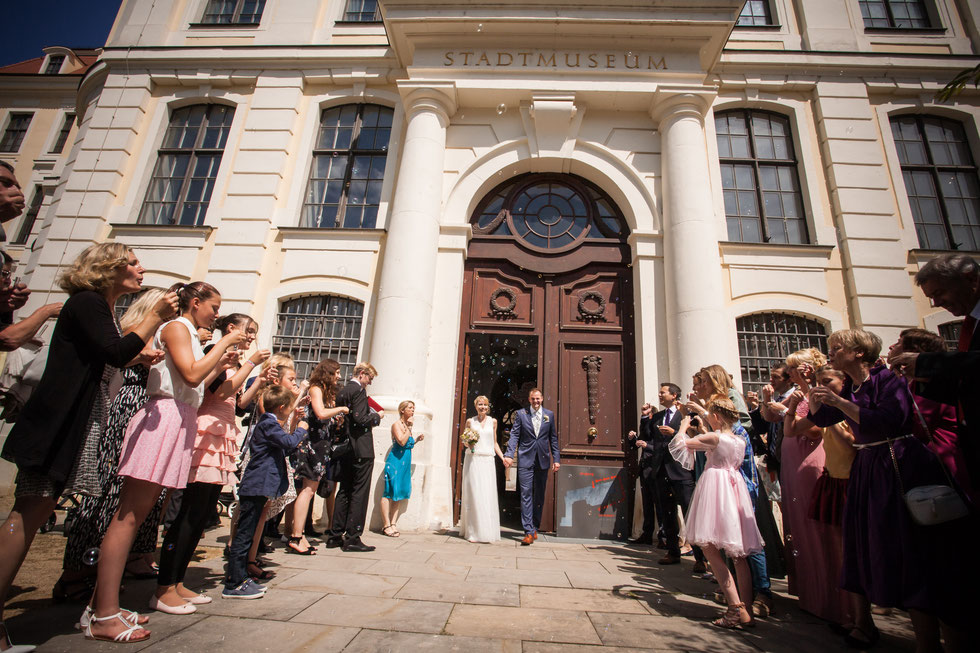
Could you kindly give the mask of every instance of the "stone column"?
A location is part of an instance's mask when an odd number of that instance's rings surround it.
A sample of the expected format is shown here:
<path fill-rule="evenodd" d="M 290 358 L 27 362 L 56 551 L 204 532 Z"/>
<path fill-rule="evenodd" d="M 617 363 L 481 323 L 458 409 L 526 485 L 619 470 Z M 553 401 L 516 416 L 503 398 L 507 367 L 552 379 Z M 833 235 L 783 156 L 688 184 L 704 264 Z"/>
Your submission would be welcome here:
<path fill-rule="evenodd" d="M 657 124 L 661 140 L 662 176 L 662 228 L 664 236 L 664 264 L 668 344 L 671 379 L 685 389 L 689 388 L 691 375 L 700 367 L 716 363 L 723 365 L 733 376 L 738 373 L 733 324 L 729 324 L 724 308 L 717 218 L 714 212 L 703 118 L 710 105 L 713 93 L 706 89 L 658 89 L 650 114 Z"/>
<path fill-rule="evenodd" d="M 380 373 L 372 391 L 386 408 L 394 408 L 400 400 L 409 399 L 416 401 L 417 414 L 421 413 L 426 377 L 429 338 L 435 283 L 436 264 L 439 242 L 439 226 L 442 208 L 442 184 L 447 130 L 450 116 L 455 112 L 454 89 L 453 85 L 408 83 L 400 85 L 406 113 L 406 130 L 387 233 L 374 313 L 374 324 L 370 348 L 370 359 Z"/>

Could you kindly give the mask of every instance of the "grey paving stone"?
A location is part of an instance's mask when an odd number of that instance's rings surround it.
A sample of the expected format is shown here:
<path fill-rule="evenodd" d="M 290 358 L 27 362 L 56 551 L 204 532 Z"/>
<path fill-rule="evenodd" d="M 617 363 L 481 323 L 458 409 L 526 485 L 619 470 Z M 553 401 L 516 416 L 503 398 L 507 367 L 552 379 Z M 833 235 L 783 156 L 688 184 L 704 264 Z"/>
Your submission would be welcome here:
<path fill-rule="evenodd" d="M 396 576 L 451 579 L 455 578 L 461 580 L 466 577 L 469 567 L 459 566 L 449 563 L 445 563 L 439 560 L 426 564 L 415 563 L 390 560 L 379 560 L 363 571 L 366 573 L 387 576 Z"/>
<path fill-rule="evenodd" d="M 603 645 L 631 647 L 649 647 L 716 652 L 757 652 L 758 648 L 741 638 L 738 632 L 717 628 L 706 621 L 698 622 L 676 617 L 662 617 L 650 615 L 620 614 L 601 612 L 589 612 L 589 616 Z"/>
<path fill-rule="evenodd" d="M 524 640 L 593 644 L 601 644 L 600 640 L 585 612 L 568 610 L 555 610 L 540 608 L 456 605 L 445 627 L 445 633 L 481 637 L 493 637 L 505 634 L 509 637 Z"/>
<path fill-rule="evenodd" d="M 288 622 L 218 616 L 211 616 L 165 639 L 156 642 L 145 650 L 149 653 L 173 653 L 177 651 L 209 651 L 217 653 L 225 651 L 285 653 L 296 651 L 338 652 L 343 650 L 360 631 L 356 628 L 317 625 Z"/>
<path fill-rule="evenodd" d="M 427 635 L 414 633 L 392 632 L 364 629 L 359 633 L 345 650 L 345 653 L 401 653 L 408 651 L 440 652 L 445 651 L 464 651 L 468 653 L 521 653 L 522 647 L 520 640 L 439 635 Z"/>
<path fill-rule="evenodd" d="M 571 587 L 565 572 L 550 570 L 527 570 L 487 568 L 473 567 L 468 574 L 465 580 L 473 582 L 501 582 L 522 585 L 561 587 Z"/>
<path fill-rule="evenodd" d="M 522 605 L 518 585 L 514 584 L 420 578 L 412 578 L 396 593 L 396 598 L 441 601 L 456 603 L 489 605 L 516 606 Z"/>
<path fill-rule="evenodd" d="M 516 562 L 518 570 L 544 570 L 573 571 L 577 573 L 599 573 L 597 574 L 609 573 L 605 567 L 597 561 L 583 560 L 565 560 L 549 559 L 517 558 Z"/>
<path fill-rule="evenodd" d="M 216 615 L 285 621 L 290 619 L 321 598 L 322 594 L 303 591 L 296 591 L 280 588 L 271 588 L 263 598 L 254 600 L 224 599 L 220 597 L 221 589 L 211 590 L 208 594 L 214 598 L 211 604 L 201 606 L 198 611 L 203 615 Z"/>
<path fill-rule="evenodd" d="M 438 634 L 442 632 L 453 606 L 449 603 L 341 595 L 334 594 L 324 597 L 292 619 L 296 622 L 351 626 L 376 629 Z"/>
<path fill-rule="evenodd" d="M 525 586 L 520 588 L 520 605 L 524 607 L 539 607 L 546 606 L 550 608 L 586 611 L 597 611 L 642 614 L 648 614 L 646 610 L 639 600 L 611 592 L 612 591 L 569 588 L 556 588 Z"/>
<path fill-rule="evenodd" d="M 409 579 L 404 577 L 388 577 L 363 573 L 349 572 L 332 570 L 328 571 L 320 570 L 303 570 L 281 585 L 285 589 L 312 592 L 317 592 L 321 594 L 343 594 L 392 598 L 405 584 Z"/>

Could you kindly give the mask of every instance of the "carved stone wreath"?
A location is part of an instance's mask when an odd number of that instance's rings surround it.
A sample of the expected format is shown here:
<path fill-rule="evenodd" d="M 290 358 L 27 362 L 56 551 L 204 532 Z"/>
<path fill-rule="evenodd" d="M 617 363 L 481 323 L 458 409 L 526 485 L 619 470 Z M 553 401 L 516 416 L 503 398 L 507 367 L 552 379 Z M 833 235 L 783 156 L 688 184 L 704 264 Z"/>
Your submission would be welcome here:
<path fill-rule="evenodd" d="M 586 320 L 591 319 L 595 320 L 604 319 L 604 314 L 607 302 L 604 296 L 599 292 L 592 290 L 588 290 L 580 294 L 577 307 L 581 317 Z M 586 304 L 591 300 L 597 304 L 597 308 L 591 310 Z"/>
<path fill-rule="evenodd" d="M 517 295 L 512 289 L 500 286 L 491 293 L 489 303 L 490 309 L 494 316 L 499 318 L 513 316 L 517 301 Z M 505 295 L 509 300 L 509 304 L 502 306 L 497 303 L 497 299 Z"/>
<path fill-rule="evenodd" d="M 503 209 L 485 226 L 481 227 L 477 224 L 472 224 L 472 230 L 474 235 L 491 235 L 506 219 L 510 217 L 510 211 Z"/>

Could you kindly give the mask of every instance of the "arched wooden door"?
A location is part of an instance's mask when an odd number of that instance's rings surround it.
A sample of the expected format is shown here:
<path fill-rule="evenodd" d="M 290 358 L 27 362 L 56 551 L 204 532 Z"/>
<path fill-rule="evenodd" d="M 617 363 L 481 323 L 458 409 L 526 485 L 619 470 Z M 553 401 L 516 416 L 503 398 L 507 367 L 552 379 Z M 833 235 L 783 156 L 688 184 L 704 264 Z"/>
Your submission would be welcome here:
<path fill-rule="evenodd" d="M 556 413 L 563 468 L 550 478 L 541 530 L 577 537 L 626 537 L 632 512 L 632 451 L 625 443 L 625 433 L 635 427 L 635 369 L 631 251 L 627 243 L 628 229 L 617 207 L 593 184 L 572 175 L 530 175 L 513 178 L 492 191 L 479 205 L 472 218 L 473 233 L 465 268 L 457 385 L 456 423 L 460 431 L 477 395 L 487 395 L 500 428 L 498 439 L 505 450 L 514 411 L 526 407 L 529 388 L 541 388 L 545 406 Z M 501 524 L 519 529 L 519 505 L 513 469 L 506 481 L 498 461 Z M 463 454 L 458 441 L 454 450 L 454 487 L 458 517 Z"/>

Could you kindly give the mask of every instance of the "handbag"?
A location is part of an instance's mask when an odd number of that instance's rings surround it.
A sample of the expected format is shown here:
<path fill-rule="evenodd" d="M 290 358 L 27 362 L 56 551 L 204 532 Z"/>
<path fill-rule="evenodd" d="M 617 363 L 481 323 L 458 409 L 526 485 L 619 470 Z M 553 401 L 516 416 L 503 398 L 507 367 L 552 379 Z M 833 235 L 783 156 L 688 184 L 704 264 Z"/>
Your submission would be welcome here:
<path fill-rule="evenodd" d="M 949 484 L 932 484 L 913 487 L 906 491 L 903 484 L 892 440 L 888 440 L 888 445 L 896 477 L 907 508 L 914 522 L 922 526 L 936 525 L 962 518 L 969 514 L 969 509 L 963 499 L 954 487 L 946 465 L 936 456 Z M 912 404 L 922 426 L 931 440 L 932 435 L 918 406 L 912 395 Z"/>

